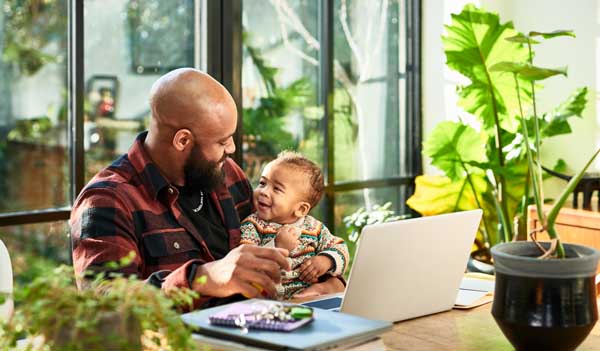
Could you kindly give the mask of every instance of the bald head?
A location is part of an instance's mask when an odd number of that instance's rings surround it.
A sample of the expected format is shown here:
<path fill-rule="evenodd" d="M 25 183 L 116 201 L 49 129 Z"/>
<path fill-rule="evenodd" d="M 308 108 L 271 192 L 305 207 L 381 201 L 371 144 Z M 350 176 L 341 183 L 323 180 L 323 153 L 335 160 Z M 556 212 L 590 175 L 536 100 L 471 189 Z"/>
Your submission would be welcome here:
<path fill-rule="evenodd" d="M 172 136 L 173 131 L 183 128 L 193 130 L 202 125 L 210 125 L 218 122 L 226 114 L 230 114 L 233 109 L 235 114 L 235 103 L 228 91 L 217 81 L 207 74 L 192 68 L 180 68 L 167 73 L 156 81 L 152 87 L 150 97 L 150 104 L 152 115 L 152 120 L 149 132 L 157 137 L 164 133 L 166 138 Z"/>

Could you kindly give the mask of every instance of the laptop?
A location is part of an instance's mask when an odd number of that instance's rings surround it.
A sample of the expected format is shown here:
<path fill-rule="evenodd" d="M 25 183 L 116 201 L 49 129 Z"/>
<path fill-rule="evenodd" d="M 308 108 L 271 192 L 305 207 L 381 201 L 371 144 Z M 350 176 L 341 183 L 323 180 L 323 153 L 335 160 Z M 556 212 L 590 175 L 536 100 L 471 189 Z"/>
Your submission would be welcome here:
<path fill-rule="evenodd" d="M 345 293 L 312 300 L 302 303 L 308 306 L 343 312 L 367 318 L 394 322 L 449 310 L 453 307 L 465 269 L 470 251 L 482 216 L 482 209 L 473 210 L 364 226 L 361 233 Z"/>

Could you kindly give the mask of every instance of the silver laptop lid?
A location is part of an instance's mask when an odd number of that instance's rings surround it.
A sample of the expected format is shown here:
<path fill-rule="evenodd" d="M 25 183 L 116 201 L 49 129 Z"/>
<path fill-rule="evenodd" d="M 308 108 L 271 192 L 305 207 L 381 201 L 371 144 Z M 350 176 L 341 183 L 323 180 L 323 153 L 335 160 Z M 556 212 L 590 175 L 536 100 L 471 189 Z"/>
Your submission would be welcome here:
<path fill-rule="evenodd" d="M 482 209 L 366 226 L 362 230 L 343 301 L 341 311 L 369 318 L 390 321 L 399 321 L 451 309 L 454 303 L 472 244 L 482 215 Z"/>

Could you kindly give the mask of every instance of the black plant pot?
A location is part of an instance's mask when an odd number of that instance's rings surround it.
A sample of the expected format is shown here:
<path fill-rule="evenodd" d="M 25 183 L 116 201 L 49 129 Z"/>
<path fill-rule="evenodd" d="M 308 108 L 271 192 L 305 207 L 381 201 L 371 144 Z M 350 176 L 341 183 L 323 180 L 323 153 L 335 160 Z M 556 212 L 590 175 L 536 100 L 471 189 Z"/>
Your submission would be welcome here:
<path fill-rule="evenodd" d="M 567 259 L 555 259 L 541 260 L 535 257 L 540 256 L 540 250 L 531 242 L 514 242 L 494 246 L 491 250 L 495 265 L 496 276 L 495 291 L 492 309 L 492 314 L 503 333 L 517 350 L 574 350 L 587 336 L 598 319 L 595 284 L 595 275 L 600 253 L 593 248 L 571 244 L 564 244 L 567 255 Z M 549 243 L 542 243 L 545 248 L 549 247 Z"/>

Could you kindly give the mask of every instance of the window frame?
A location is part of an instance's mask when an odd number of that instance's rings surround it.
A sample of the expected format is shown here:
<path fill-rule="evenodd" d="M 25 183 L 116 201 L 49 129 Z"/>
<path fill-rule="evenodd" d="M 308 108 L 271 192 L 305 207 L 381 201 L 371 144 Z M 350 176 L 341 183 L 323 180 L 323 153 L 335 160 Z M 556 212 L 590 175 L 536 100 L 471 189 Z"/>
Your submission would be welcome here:
<path fill-rule="evenodd" d="M 333 227 L 336 194 L 347 191 L 394 186 L 404 186 L 404 199 L 414 192 L 414 183 L 416 176 L 422 173 L 421 142 L 421 0 L 406 0 L 406 41 L 407 45 L 406 60 L 406 99 L 405 114 L 408 131 L 404 146 L 406 150 L 405 166 L 407 175 L 362 181 L 335 182 L 333 126 L 333 34 L 334 0 L 321 0 L 320 4 L 319 23 L 319 38 L 321 42 L 319 78 L 320 85 L 319 100 L 325 110 L 324 137 L 324 174 L 326 181 L 323 208 L 324 221 L 328 226 Z M 7 226 L 68 220 L 72 205 L 85 184 L 84 133 L 84 16 L 84 2 L 80 0 L 69 0 L 68 9 L 68 135 L 70 162 L 70 206 L 0 214 L 0 227 Z M 238 107 L 238 127 L 234 139 L 237 145 L 241 145 L 243 133 L 242 126 L 242 86 L 241 82 L 242 62 L 242 0 L 229 0 L 215 1 L 205 0 L 206 24 L 207 71 L 230 91 Z M 242 148 L 238 147 L 232 158 L 241 166 L 243 157 Z M 198 6 L 203 0 L 196 0 Z"/>

